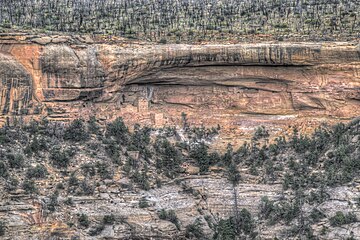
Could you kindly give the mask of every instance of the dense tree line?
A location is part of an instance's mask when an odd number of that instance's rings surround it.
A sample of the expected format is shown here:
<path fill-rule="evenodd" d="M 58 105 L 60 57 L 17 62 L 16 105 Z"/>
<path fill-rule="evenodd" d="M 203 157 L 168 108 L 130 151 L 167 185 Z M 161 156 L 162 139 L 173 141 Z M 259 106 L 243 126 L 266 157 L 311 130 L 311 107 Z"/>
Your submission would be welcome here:
<path fill-rule="evenodd" d="M 341 34 L 345 37 L 352 36 L 358 36 L 360 29 L 360 2 L 356 0 L 206 0 L 58 0 L 54 1 L 42 0 L 2 0 L 0 7 L 0 27 L 4 29 L 11 29 L 30 30 L 35 29 L 47 31 L 104 34 L 116 36 L 122 36 L 160 42 L 173 41 L 229 40 L 240 38 L 245 35 L 260 34 L 268 34 L 278 36 L 290 36 L 296 34 L 301 36 L 318 37 L 326 40 Z"/>

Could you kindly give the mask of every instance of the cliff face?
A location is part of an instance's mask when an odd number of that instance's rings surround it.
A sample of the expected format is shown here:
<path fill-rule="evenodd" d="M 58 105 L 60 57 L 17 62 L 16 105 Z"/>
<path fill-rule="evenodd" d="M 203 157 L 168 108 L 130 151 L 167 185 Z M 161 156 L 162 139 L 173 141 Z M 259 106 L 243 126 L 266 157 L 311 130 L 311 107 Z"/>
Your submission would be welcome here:
<path fill-rule="evenodd" d="M 183 124 L 182 112 L 186 113 L 190 125 L 221 126 L 220 136 L 215 143 L 222 149 L 227 142 L 237 143 L 248 140 L 254 129 L 263 124 L 274 134 L 286 134 L 290 126 L 297 126 L 304 131 L 310 131 L 323 122 L 345 121 L 360 115 L 360 45 L 348 43 L 275 43 L 224 45 L 157 45 L 138 43 L 122 43 L 114 44 L 94 43 L 91 39 L 76 37 L 54 37 L 8 36 L 0 38 L 1 124 L 12 123 L 45 117 L 53 121 L 67 121 L 77 118 L 87 118 L 93 115 L 105 123 L 121 115 L 129 125 L 137 123 L 159 127 Z M 30 165 L 44 164 L 49 172 L 49 178 L 36 180 L 39 191 L 38 197 L 27 194 L 21 189 L 3 193 L 0 202 L 0 218 L 7 223 L 7 239 L 78 239 L 132 239 L 179 239 L 184 237 L 185 228 L 202 214 L 216 220 L 232 215 L 235 201 L 239 209 L 246 208 L 256 217 L 259 212 L 260 199 L 265 196 L 277 200 L 289 197 L 291 193 L 283 191 L 280 181 L 260 181 L 262 177 L 249 174 L 249 168 L 239 169 L 243 180 L 235 188 L 227 179 L 226 173 L 219 169 L 212 169 L 203 175 L 185 172 L 176 179 L 162 178 L 162 187 L 155 187 L 155 177 L 160 173 L 150 164 L 149 175 L 152 182 L 150 191 L 141 190 L 133 185 L 120 166 L 113 167 L 114 176 L 112 180 L 90 176 L 92 185 L 97 186 L 92 195 L 84 195 L 62 191 L 59 197 L 60 210 L 47 215 L 44 206 L 59 183 L 67 185 L 73 173 L 83 180 L 89 177 L 81 174 L 81 166 L 99 161 L 110 162 L 100 141 L 89 142 L 86 147 L 68 142 L 66 148 L 77 147 L 81 150 L 72 160 L 67 170 L 52 167 L 45 160 L 58 142 L 48 138 L 49 151 L 27 158 Z M 359 217 L 359 208 L 355 201 L 358 197 L 359 184 L 358 180 L 352 184 L 329 188 L 328 193 L 331 197 L 321 204 L 321 210 L 327 217 L 334 216 L 337 211 L 353 212 Z M 351 223 L 344 227 L 329 228 L 325 234 L 319 233 L 330 225 L 323 221 L 312 225 L 320 239 L 343 239 L 352 234 L 356 238 L 360 237 L 359 223 Z M 100 223 L 105 215 L 114 214 L 117 218 L 115 226 L 106 225 L 99 236 L 90 236 L 87 229 L 77 229 L 72 226 L 84 212 L 96 223 Z M 269 226 L 261 218 L 257 231 L 261 239 L 275 239 L 286 227 L 280 224 Z M 173 209 L 179 218 L 182 231 L 178 231 L 173 223 L 159 219 L 158 212 L 162 209 Z M 213 232 L 205 222 L 205 218 L 201 218 L 204 224 L 205 238 L 210 238 Z M 139 202 L 144 196 L 149 202 L 147 209 L 139 208 Z M 63 203 L 71 195 L 74 204 L 68 206 Z M 18 169 L 20 180 L 25 181 L 25 171 Z M 359 137 L 353 137 L 349 140 L 354 145 L 359 144 Z M 304 203 L 304 212 L 310 212 L 312 208 Z M 280 158 L 279 162 L 286 161 L 287 155 Z M 4 190 L 6 184 L 3 180 L 0 184 Z M 278 169 L 279 175 L 287 171 Z M 125 162 L 125 152 L 120 157 Z M 21 144 L 21 138 L 14 142 Z"/>
<path fill-rule="evenodd" d="M 322 121 L 331 122 L 350 119 L 360 114 L 360 49 L 358 45 L 347 43 L 275 43 L 224 45 L 186 45 L 114 44 L 94 43 L 90 39 L 62 37 L 2 37 L 0 42 L 1 110 L 1 123 L 25 120 L 46 116 L 52 120 L 69 120 L 74 118 L 95 115 L 100 119 L 107 120 L 121 116 L 130 124 L 137 123 L 159 126 L 181 124 L 181 112 L 186 112 L 189 124 L 212 126 L 220 125 L 228 139 L 233 135 L 243 136 L 241 140 L 246 140 L 249 132 L 259 125 L 264 125 L 274 132 L 284 133 L 289 125 L 296 125 L 303 131 L 311 130 Z"/>

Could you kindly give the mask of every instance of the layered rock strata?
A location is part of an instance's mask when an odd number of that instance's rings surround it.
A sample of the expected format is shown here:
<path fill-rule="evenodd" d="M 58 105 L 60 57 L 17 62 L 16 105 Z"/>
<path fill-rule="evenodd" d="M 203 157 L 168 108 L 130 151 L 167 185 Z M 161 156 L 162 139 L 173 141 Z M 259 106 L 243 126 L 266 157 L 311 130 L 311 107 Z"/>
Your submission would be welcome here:
<path fill-rule="evenodd" d="M 138 43 L 123 43 L 111 44 L 97 43 L 88 38 L 68 37 L 18 37 L 10 36 L 0 38 L 1 124 L 12 123 L 45 117 L 53 121 L 67 121 L 80 117 L 86 118 L 93 115 L 106 122 L 121 115 L 129 124 L 140 123 L 158 127 L 184 124 L 181 113 L 186 113 L 190 125 L 221 126 L 220 136 L 217 143 L 221 146 L 226 143 L 247 140 L 256 126 L 263 125 L 280 134 L 286 133 L 290 126 L 297 126 L 304 131 L 310 131 L 320 123 L 345 121 L 360 114 L 360 48 L 356 43 L 267 43 L 228 45 L 158 45 Z M 62 205 L 61 210 L 47 216 L 43 199 L 50 196 L 58 183 L 66 183 L 70 177 L 62 175 L 60 170 L 51 172 L 51 178 L 36 181 L 41 197 L 30 196 L 20 189 L 9 194 L 3 191 L 0 203 L 0 217 L 6 224 L 6 239 L 101 239 L 182 239 L 185 227 L 203 214 L 217 220 L 232 215 L 236 195 L 238 208 L 247 208 L 260 223 L 256 230 L 262 239 L 273 239 L 289 228 L 282 225 L 268 226 L 265 221 L 257 219 L 261 197 L 267 196 L 275 201 L 281 199 L 289 193 L 283 191 L 280 182 L 260 183 L 256 177 L 247 174 L 248 169 L 240 169 L 242 181 L 235 189 L 222 173 L 210 172 L 204 175 L 183 174 L 177 180 L 165 180 L 162 187 L 144 191 L 131 187 L 132 183 L 117 170 L 113 180 L 98 180 L 94 194 L 90 196 L 73 196 L 73 205 Z M 337 211 L 351 212 L 360 217 L 356 201 L 360 185 L 356 183 L 329 189 L 330 199 L 317 206 L 327 217 L 334 216 Z M 355 239 L 360 237 L 359 222 L 349 224 L 345 227 L 331 227 L 328 222 L 322 221 L 311 226 L 321 239 L 344 239 L 352 234 Z M 99 236 L 89 236 L 88 229 L 77 229 L 70 225 L 78 222 L 78 216 L 82 212 L 92 219 L 92 226 L 101 222 L 105 215 L 115 214 L 117 223 L 113 225 L 106 225 Z M 159 209 L 173 209 L 179 218 L 182 232 L 178 232 L 175 225 L 158 217 Z M 72 160 L 71 170 L 75 171 L 89 159 L 81 154 Z M 210 239 L 212 232 L 202 217 L 205 237 Z M 138 206 L 142 197 L 148 199 L 150 207 L 142 209 Z M 58 201 L 62 203 L 66 200 L 63 192 Z M 304 204 L 304 211 L 308 213 L 312 209 Z M 36 163 L 44 163 L 42 158 L 35 158 Z M 324 235 L 320 235 L 323 228 L 329 228 Z M 6 184 L 0 183 L 3 190 Z"/>
<path fill-rule="evenodd" d="M 121 116 L 130 124 L 138 123 L 160 127 L 168 125 L 181 125 L 181 112 L 187 113 L 188 122 L 193 125 L 215 126 L 220 125 L 223 129 L 223 138 L 219 142 L 225 143 L 227 138 L 247 139 L 249 131 L 260 125 L 264 125 L 275 132 L 286 133 L 289 125 L 295 125 L 304 131 L 311 130 L 321 122 L 333 122 L 350 119 L 360 114 L 360 46 L 354 43 L 263 43 L 228 45 L 159 45 L 140 43 L 124 43 L 110 44 L 98 43 L 88 40 L 63 37 L 22 38 L 18 37 L 6 38 L 2 37 L 0 42 L 1 112 L 1 123 L 20 121 L 27 121 L 32 118 L 38 119 L 45 116 L 52 120 L 66 120 L 94 115 L 105 121 Z"/>

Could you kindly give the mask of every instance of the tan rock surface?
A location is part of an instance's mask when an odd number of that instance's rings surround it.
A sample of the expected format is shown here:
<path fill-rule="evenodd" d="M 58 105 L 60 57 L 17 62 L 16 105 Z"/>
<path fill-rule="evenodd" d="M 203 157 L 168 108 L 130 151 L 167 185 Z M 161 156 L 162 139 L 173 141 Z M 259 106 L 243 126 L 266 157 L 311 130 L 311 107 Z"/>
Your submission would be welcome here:
<path fill-rule="evenodd" d="M 95 115 L 103 119 L 113 119 L 120 115 L 130 124 L 137 122 L 149 125 L 181 125 L 181 112 L 187 113 L 190 125 L 223 126 L 223 137 L 219 139 L 219 144 L 226 143 L 231 136 L 242 136 L 242 141 L 249 137 L 248 132 L 259 125 L 264 125 L 276 132 L 286 132 L 289 125 L 297 125 L 302 131 L 309 131 L 322 122 L 333 122 L 349 119 L 359 115 L 360 62 L 359 47 L 354 43 L 263 43 L 228 45 L 199 45 L 107 44 L 96 44 L 86 45 L 73 38 L 55 37 L 53 43 L 42 46 L 35 44 L 33 40 L 29 41 L 0 40 L 0 75 L 2 79 L 1 107 L 1 122 L 19 120 L 25 120 L 47 116 L 52 120 L 64 120 Z M 58 38 L 78 42 L 74 44 L 54 44 Z"/>

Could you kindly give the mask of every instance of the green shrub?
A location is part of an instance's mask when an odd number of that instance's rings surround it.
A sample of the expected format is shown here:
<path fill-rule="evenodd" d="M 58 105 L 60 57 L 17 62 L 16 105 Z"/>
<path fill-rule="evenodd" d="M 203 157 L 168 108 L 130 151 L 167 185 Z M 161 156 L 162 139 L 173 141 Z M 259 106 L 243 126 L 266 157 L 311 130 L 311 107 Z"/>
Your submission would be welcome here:
<path fill-rule="evenodd" d="M 0 162 L 0 177 L 7 178 L 8 176 L 8 169 L 7 165 L 3 162 Z"/>
<path fill-rule="evenodd" d="M 0 131 L 0 144 L 2 145 L 6 144 L 11 143 L 12 140 L 11 139 L 8 135 L 8 131 L 7 133 L 6 128 L 1 128 Z"/>
<path fill-rule="evenodd" d="M 305 239 L 314 240 L 318 239 L 314 234 L 314 232 L 311 226 L 308 222 L 306 218 L 304 219 L 304 223 L 297 223 L 293 224 L 291 228 L 286 232 L 289 234 L 287 234 L 289 238 L 292 237 L 301 236 Z"/>
<path fill-rule="evenodd" d="M 162 44 L 166 44 L 167 42 L 167 40 L 163 38 L 159 40 L 159 43 Z"/>
<path fill-rule="evenodd" d="M 90 236 L 94 236 L 98 235 L 104 230 L 105 226 L 104 224 L 100 224 L 90 230 L 89 233 Z"/>
<path fill-rule="evenodd" d="M 70 123 L 70 124 L 67 128 L 64 133 L 64 139 L 76 142 L 80 142 L 88 140 L 89 136 L 88 132 L 87 131 L 83 120 L 81 119 L 77 119 Z"/>
<path fill-rule="evenodd" d="M 195 222 L 186 226 L 185 235 L 187 238 L 194 239 L 206 239 L 204 234 L 203 225 L 203 224 L 199 218 L 195 220 Z"/>
<path fill-rule="evenodd" d="M 87 228 L 89 227 L 90 223 L 88 216 L 85 214 L 81 214 L 78 219 L 78 221 L 80 225 L 81 226 Z"/>
<path fill-rule="evenodd" d="M 159 213 L 158 211 L 158 215 L 160 219 L 165 220 L 167 219 L 167 213 L 165 209 L 161 209 Z"/>
<path fill-rule="evenodd" d="M 278 218 L 282 219 L 283 220 L 288 224 L 297 217 L 300 213 L 300 207 L 299 202 L 295 201 L 295 202 L 288 203 L 290 202 L 282 202 L 279 207 L 279 209 L 280 211 L 275 214 L 278 214 Z M 295 200 L 299 200 L 301 199 L 297 199 Z"/>
<path fill-rule="evenodd" d="M 315 208 L 311 211 L 311 212 L 309 216 L 311 219 L 313 223 L 317 223 L 318 222 L 322 219 L 326 217 L 326 215 L 319 210 Z"/>
<path fill-rule="evenodd" d="M 102 133 L 100 131 L 100 126 L 99 126 L 95 117 L 96 116 L 91 116 L 89 120 L 88 121 L 88 131 L 92 134 L 100 135 L 98 134 Z"/>
<path fill-rule="evenodd" d="M 293 202 L 282 201 L 278 203 L 275 204 L 274 201 L 269 200 L 266 196 L 261 199 L 260 210 L 260 216 L 265 219 L 268 219 L 270 224 L 274 224 L 279 222 L 279 221 L 283 220 L 287 223 L 289 223 L 299 215 L 300 211 L 299 197 Z"/>
<path fill-rule="evenodd" d="M 101 179 L 111 179 L 113 178 L 113 174 L 111 170 L 109 170 L 109 165 L 105 163 L 96 162 L 98 163 L 96 163 L 97 173 L 100 175 Z"/>
<path fill-rule="evenodd" d="M 32 179 L 32 178 L 39 179 L 46 178 L 46 177 L 48 174 L 48 172 L 45 166 L 41 165 L 37 165 L 34 167 L 32 167 L 27 170 L 26 175 L 27 178 Z"/>
<path fill-rule="evenodd" d="M 32 134 L 32 135 L 36 134 L 39 130 L 39 122 L 32 120 L 28 123 L 30 124 L 25 125 L 24 129 L 28 132 Z"/>
<path fill-rule="evenodd" d="M 269 133 L 264 126 L 261 126 L 257 128 L 253 136 L 253 140 L 256 141 L 264 138 L 268 138 L 269 137 Z"/>
<path fill-rule="evenodd" d="M 50 197 L 50 200 L 48 205 L 47 206 L 48 210 L 52 212 L 54 212 L 56 208 L 57 205 L 58 207 L 58 201 L 59 193 L 57 189 Z"/>
<path fill-rule="evenodd" d="M 236 218 L 236 228 L 238 232 L 241 232 L 245 234 L 246 235 L 252 234 L 254 232 L 255 228 L 254 220 L 253 219 L 250 212 L 246 209 L 242 209 L 239 213 L 239 215 L 234 217 Z"/>
<path fill-rule="evenodd" d="M 70 187 L 77 186 L 79 185 L 79 181 L 77 177 L 76 177 L 74 173 L 72 173 L 68 180 L 68 184 Z"/>
<path fill-rule="evenodd" d="M 145 208 L 149 207 L 149 204 L 147 199 L 145 198 L 147 197 L 142 197 L 139 202 L 139 207 L 141 208 Z"/>
<path fill-rule="evenodd" d="M 44 137 L 40 137 L 34 136 L 32 140 L 27 146 L 24 150 L 24 151 L 27 155 L 38 154 L 39 151 L 42 151 L 47 149 L 48 147 L 48 145 L 45 138 Z"/>
<path fill-rule="evenodd" d="M 125 144 L 128 142 L 129 134 L 128 128 L 126 126 L 122 118 L 117 118 L 116 120 L 111 123 L 107 124 L 105 136 L 106 134 L 106 137 L 114 137 L 117 142 L 121 144 Z"/>
<path fill-rule="evenodd" d="M 24 189 L 26 193 L 29 194 L 37 193 L 38 191 L 36 187 L 35 182 L 32 180 L 25 180 L 22 185 L 23 191 Z"/>
<path fill-rule="evenodd" d="M 227 150 L 225 154 L 224 154 L 222 158 L 222 162 L 227 166 L 229 166 L 232 162 L 232 161 L 234 154 L 232 145 L 229 143 L 227 146 Z"/>
<path fill-rule="evenodd" d="M 254 165 L 256 164 L 251 164 L 249 171 L 250 174 L 254 176 L 258 176 L 259 174 L 259 173 L 256 166 Z"/>
<path fill-rule="evenodd" d="M 299 136 L 297 129 L 294 129 L 292 140 L 290 143 L 291 145 L 297 153 L 304 153 L 308 150 L 311 149 L 313 143 L 312 143 L 311 139 L 307 136 L 302 135 L 300 134 Z"/>
<path fill-rule="evenodd" d="M 22 167 L 24 164 L 24 156 L 20 154 L 9 154 L 8 156 L 7 154 L 8 163 L 10 168 L 14 168 L 18 169 Z"/>
<path fill-rule="evenodd" d="M 103 223 L 106 225 L 111 225 L 115 223 L 115 217 L 112 213 L 111 215 L 105 215 L 103 218 Z"/>
<path fill-rule="evenodd" d="M 81 168 L 83 175 L 86 176 L 91 177 L 95 175 L 96 174 L 96 170 L 94 165 L 89 163 L 86 163 L 82 165 Z"/>
<path fill-rule="evenodd" d="M 135 124 L 134 127 L 134 131 L 131 136 L 130 145 L 128 149 L 129 150 L 136 151 L 140 151 L 142 154 L 146 148 L 150 143 L 150 137 L 151 129 L 147 127 L 145 127 L 141 128 L 139 124 Z"/>
<path fill-rule="evenodd" d="M 207 172 L 210 166 L 211 162 L 211 160 L 208 154 L 208 147 L 202 142 L 200 143 L 195 145 L 193 148 L 190 152 L 190 157 L 194 159 L 195 159 L 200 170 L 200 173 L 204 173 Z"/>
<path fill-rule="evenodd" d="M 95 187 L 90 184 L 85 180 L 84 180 L 80 182 L 81 194 L 84 195 L 93 195 L 94 193 Z"/>
<path fill-rule="evenodd" d="M 157 177 L 155 180 L 155 181 L 157 188 L 161 188 L 162 187 L 162 183 L 161 179 Z"/>
<path fill-rule="evenodd" d="M 237 166 L 233 161 L 229 166 L 228 168 L 227 177 L 230 182 L 235 185 L 238 184 L 241 179 L 240 173 L 239 172 L 237 168 Z"/>
<path fill-rule="evenodd" d="M 15 191 L 17 188 L 19 184 L 19 182 L 16 178 L 12 177 L 6 181 L 5 189 L 10 192 L 11 191 Z"/>
<path fill-rule="evenodd" d="M 326 191 L 324 187 L 322 185 L 319 189 L 312 191 L 311 190 L 308 196 L 307 195 L 307 200 L 308 200 L 310 204 L 318 203 L 318 204 L 322 203 L 327 200 L 330 196 Z"/>
<path fill-rule="evenodd" d="M 339 211 L 334 215 L 334 216 L 329 219 L 332 226 L 339 226 L 352 223 L 358 221 L 356 215 L 352 213 L 350 213 L 344 214 L 343 212 Z"/>
<path fill-rule="evenodd" d="M 0 222 L 0 236 L 4 236 L 6 232 L 6 228 L 4 223 L 2 222 Z"/>
<path fill-rule="evenodd" d="M 64 183 L 59 182 L 61 183 L 57 183 L 56 185 L 56 189 L 61 190 L 65 188 L 63 184 Z"/>
<path fill-rule="evenodd" d="M 268 176 L 270 181 L 274 181 L 275 179 L 275 174 L 274 161 L 269 159 L 265 161 L 264 166 L 266 175 Z"/>
<path fill-rule="evenodd" d="M 167 213 L 167 218 L 169 221 L 174 223 L 178 221 L 178 219 L 174 210 L 169 210 Z"/>
<path fill-rule="evenodd" d="M 269 199 L 269 198 L 265 196 L 266 197 L 262 197 L 260 207 L 260 216 L 265 219 L 268 219 L 275 210 L 274 202 L 270 200 Z"/>
<path fill-rule="evenodd" d="M 159 218 L 163 220 L 166 220 L 172 222 L 177 228 L 177 229 L 181 230 L 180 229 L 179 221 L 176 214 L 174 210 L 172 210 L 166 211 L 165 209 L 161 209 L 158 213 Z"/>
<path fill-rule="evenodd" d="M 209 157 L 209 159 L 210 165 L 214 165 L 220 162 L 221 162 L 221 157 L 219 153 L 217 152 L 214 152 L 210 153 L 208 157 Z"/>
<path fill-rule="evenodd" d="M 113 163 L 120 165 L 121 164 L 120 157 L 120 146 L 117 141 L 110 139 L 105 139 L 107 140 L 102 142 L 105 143 L 105 150 L 108 156 L 112 159 Z"/>
<path fill-rule="evenodd" d="M 147 174 L 147 170 L 142 170 L 141 174 L 137 169 L 131 177 L 134 181 L 134 182 L 138 184 L 141 189 L 146 190 L 146 191 L 150 189 L 150 185 Z"/>
<path fill-rule="evenodd" d="M 62 150 L 58 147 L 54 147 L 50 157 L 54 166 L 61 168 L 67 168 L 70 163 L 71 159 L 71 156 L 73 156 L 73 151 L 69 149 L 63 150 Z"/>
<path fill-rule="evenodd" d="M 122 169 L 123 169 L 123 170 L 126 174 L 127 175 L 129 176 L 132 170 L 135 169 L 137 170 L 138 166 L 137 160 L 136 162 L 133 158 L 129 157 L 128 157 L 125 163 L 125 164 Z"/>
<path fill-rule="evenodd" d="M 356 204 L 359 208 L 360 206 L 360 197 L 359 197 L 355 199 Z"/>
<path fill-rule="evenodd" d="M 154 147 L 159 156 L 157 157 L 156 162 L 156 167 L 164 172 L 167 177 L 173 178 L 179 174 L 181 164 L 183 159 L 180 151 L 176 149 L 174 145 L 170 143 L 167 139 L 161 138 L 157 138 L 156 143 L 155 141 Z"/>
<path fill-rule="evenodd" d="M 213 238 L 215 240 L 232 240 L 236 239 L 236 234 L 235 227 L 231 218 L 225 220 L 223 219 L 221 219 L 215 227 L 215 232 Z"/>

